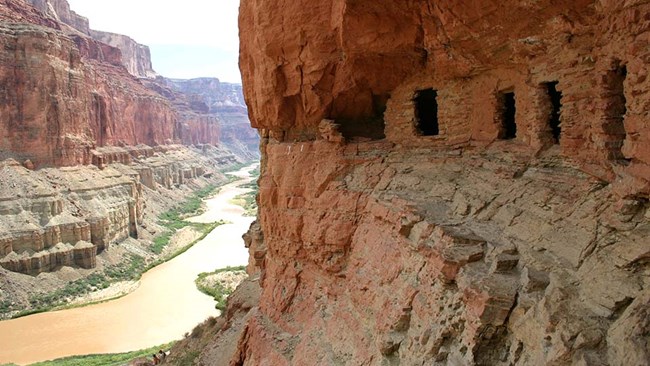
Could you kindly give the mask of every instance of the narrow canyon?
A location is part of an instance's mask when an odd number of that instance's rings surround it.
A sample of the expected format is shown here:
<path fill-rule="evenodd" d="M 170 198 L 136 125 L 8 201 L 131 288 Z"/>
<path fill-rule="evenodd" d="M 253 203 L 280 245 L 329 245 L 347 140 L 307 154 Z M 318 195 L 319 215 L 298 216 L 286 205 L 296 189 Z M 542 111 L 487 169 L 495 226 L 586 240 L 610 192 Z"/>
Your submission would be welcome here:
<path fill-rule="evenodd" d="M 191 227 L 184 229 L 178 238 L 161 217 L 201 191 L 207 192 L 229 181 L 223 173 L 259 159 L 259 135 L 249 124 L 241 85 L 221 82 L 215 78 L 183 80 L 166 78 L 154 72 L 149 48 L 126 36 L 89 29 L 89 20 L 72 11 L 65 0 L 2 0 L 0 4 L 0 246 L 0 319 L 78 302 L 80 296 L 103 289 L 110 282 L 133 279 L 142 268 L 173 254 L 162 246 L 187 245 L 201 234 Z"/>
<path fill-rule="evenodd" d="M 241 0 L 239 18 L 242 89 L 213 79 L 177 80 L 158 76 L 152 69 L 147 48 L 126 37 L 89 30 L 88 21 L 71 11 L 64 0 L 0 0 L 0 81 L 0 154 L 3 159 L 0 175 L 0 301 L 30 302 L 17 276 L 35 276 L 46 283 L 72 266 L 78 271 L 111 263 L 113 256 L 143 249 L 130 241 L 151 240 L 157 230 L 154 217 L 191 190 L 224 181 L 220 170 L 254 158 L 261 158 L 257 218 L 243 238 L 249 251 L 248 277 L 229 298 L 223 316 L 201 324 L 173 347 L 165 365 L 274 365 L 650 365 L 650 24 L 650 0 L 509 1 L 391 0 Z"/>

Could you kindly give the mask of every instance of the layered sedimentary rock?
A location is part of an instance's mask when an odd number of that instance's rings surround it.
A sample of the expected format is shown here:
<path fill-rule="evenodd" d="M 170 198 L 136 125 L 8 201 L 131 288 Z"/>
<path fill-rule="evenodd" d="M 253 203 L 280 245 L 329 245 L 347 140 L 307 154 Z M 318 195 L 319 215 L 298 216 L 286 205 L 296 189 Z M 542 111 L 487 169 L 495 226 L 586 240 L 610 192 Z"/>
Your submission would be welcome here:
<path fill-rule="evenodd" d="M 27 4 L 18 1 L 2 4 L 0 41 L 3 45 L 1 77 L 4 97 L 0 105 L 3 117 L 0 126 L 0 149 L 6 155 L 20 160 L 29 159 L 37 166 L 86 164 L 90 162 L 90 151 L 96 146 L 124 144 L 135 145 L 142 143 L 150 145 L 169 143 L 175 139 L 176 115 L 169 102 L 140 84 L 122 67 L 119 50 L 81 35 L 61 32 L 59 23 L 43 18 L 27 19 L 38 12 Z"/>
<path fill-rule="evenodd" d="M 181 143 L 186 145 L 203 144 L 217 144 L 221 142 L 221 122 L 217 115 L 211 112 L 203 96 L 197 94 L 187 93 L 177 89 L 169 83 L 169 80 L 162 77 L 159 77 L 142 81 L 145 86 L 171 101 L 174 108 L 178 113 L 177 137 Z"/>
<path fill-rule="evenodd" d="M 174 188 L 189 183 L 198 178 L 217 175 L 218 169 L 240 163 L 240 159 L 228 151 L 208 145 L 192 149 L 177 145 L 154 148 L 143 146 L 135 148 L 103 148 L 92 151 L 94 165 L 63 168 L 48 168 L 32 171 L 11 160 L 0 163 L 0 266 L 12 271 L 31 274 L 49 271 L 68 265 L 74 265 L 84 268 L 93 268 L 95 264 L 95 255 L 128 238 L 138 238 L 143 218 L 146 200 L 143 194 L 144 187 L 155 191 Z"/>
<path fill-rule="evenodd" d="M 216 113 L 225 112 L 231 112 L 246 113 L 247 109 L 245 103 L 241 85 L 237 84 L 222 82 L 216 78 L 196 78 L 194 79 L 166 79 L 167 83 L 176 89 L 188 95 L 197 95 L 201 97 L 209 107 L 210 112 Z"/>
<path fill-rule="evenodd" d="M 251 250 L 249 272 L 260 274 L 260 303 L 241 318 L 238 348 L 228 361 L 237 365 L 341 364 L 364 365 L 478 364 L 482 365 L 647 364 L 650 354 L 648 342 L 650 198 L 650 167 L 647 75 L 650 4 L 644 1 L 505 2 L 501 1 L 336 1 L 332 2 L 243 0 L 240 9 L 241 65 L 252 124 L 263 132 L 263 161 L 259 198 L 259 226 L 246 238 Z M 216 346 L 207 347 L 199 357 L 206 365 L 217 359 Z"/>
<path fill-rule="evenodd" d="M 256 130 L 249 128 L 250 122 L 248 118 L 248 111 L 243 97 L 241 85 L 222 82 L 215 78 L 199 78 L 190 80 L 174 79 L 163 79 L 170 88 L 187 96 L 194 97 L 196 102 L 192 104 L 195 110 L 202 108 L 204 112 L 218 117 L 220 128 L 220 141 L 241 156 L 246 156 L 253 159 L 259 157 L 259 135 Z"/>
<path fill-rule="evenodd" d="M 148 49 L 125 36 L 93 31 L 79 25 L 81 19 L 69 7 L 65 1 L 32 1 L 36 8 L 21 0 L 5 0 L 0 5 L 0 42 L 4 47 L 0 55 L 0 78 L 4 97 L 0 102 L 0 111 L 3 116 L 0 126 L 0 158 L 13 158 L 19 161 L 29 160 L 35 167 L 50 166 L 64 166 L 92 163 L 92 149 L 107 146 L 134 146 L 142 144 L 153 146 L 177 143 L 189 144 L 219 144 L 219 120 L 205 111 L 196 111 L 196 106 L 189 103 L 182 105 L 152 86 L 155 82 L 145 84 L 136 77 L 154 77 Z M 192 96 L 180 95 L 181 100 L 192 100 Z M 197 103 L 205 107 L 205 103 L 197 98 Z"/>
<path fill-rule="evenodd" d="M 88 35 L 90 34 L 89 21 L 87 18 L 80 15 L 71 10 L 67 0 L 24 0 L 28 3 L 32 5 L 42 13 L 50 18 L 67 25 L 78 31 Z"/>
<path fill-rule="evenodd" d="M 145 78 L 152 78 L 157 75 L 152 66 L 151 55 L 149 47 L 138 43 L 128 36 L 107 32 L 90 30 L 89 34 L 94 39 L 117 48 L 121 51 L 122 57 L 122 64 L 125 66 L 129 73 L 135 76 Z"/>
<path fill-rule="evenodd" d="M 90 29 L 88 19 L 72 11 L 66 0 L 23 0 L 32 5 L 37 9 L 45 16 L 57 21 L 84 35 L 120 50 L 121 54 L 121 62 L 130 74 L 139 77 L 148 78 L 155 77 L 156 74 L 152 67 L 151 57 L 149 47 L 138 43 L 131 38 L 125 35 L 99 31 Z"/>

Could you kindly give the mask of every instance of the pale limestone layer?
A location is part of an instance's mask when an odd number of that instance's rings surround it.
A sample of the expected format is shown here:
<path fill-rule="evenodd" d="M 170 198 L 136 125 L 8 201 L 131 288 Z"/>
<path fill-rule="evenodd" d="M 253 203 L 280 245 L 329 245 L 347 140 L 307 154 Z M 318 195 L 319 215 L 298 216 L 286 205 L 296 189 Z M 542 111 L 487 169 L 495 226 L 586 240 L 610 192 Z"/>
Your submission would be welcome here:
<path fill-rule="evenodd" d="M 143 187 L 153 190 L 164 189 L 169 190 L 188 183 L 197 178 L 218 174 L 217 169 L 237 163 L 239 159 L 226 150 L 210 146 L 190 149 L 179 145 L 152 148 L 144 146 L 134 148 L 106 148 L 93 151 L 94 160 L 98 166 L 81 166 L 62 168 L 51 168 L 32 171 L 10 160 L 3 162 L 0 169 L 3 178 L 0 184 L 0 266 L 10 270 L 33 275 L 65 266 L 74 265 L 84 268 L 94 268 L 95 256 L 110 246 L 127 238 L 138 238 L 146 203 L 143 196 Z"/>

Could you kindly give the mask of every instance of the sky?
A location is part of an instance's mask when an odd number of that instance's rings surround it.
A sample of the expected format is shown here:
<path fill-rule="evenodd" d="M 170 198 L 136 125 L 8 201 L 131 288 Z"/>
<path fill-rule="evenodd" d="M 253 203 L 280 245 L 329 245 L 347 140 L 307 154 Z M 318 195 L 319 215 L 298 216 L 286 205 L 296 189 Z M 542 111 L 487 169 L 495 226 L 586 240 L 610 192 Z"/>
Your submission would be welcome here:
<path fill-rule="evenodd" d="M 174 78 L 217 77 L 222 81 L 240 83 L 241 78 L 238 66 L 238 29 L 237 24 L 239 0 L 185 0 L 181 2 L 174 0 L 68 0 L 73 11 L 89 19 L 91 29 L 123 34 L 129 36 L 139 43 L 148 45 L 151 51 L 154 70 L 165 77 Z"/>

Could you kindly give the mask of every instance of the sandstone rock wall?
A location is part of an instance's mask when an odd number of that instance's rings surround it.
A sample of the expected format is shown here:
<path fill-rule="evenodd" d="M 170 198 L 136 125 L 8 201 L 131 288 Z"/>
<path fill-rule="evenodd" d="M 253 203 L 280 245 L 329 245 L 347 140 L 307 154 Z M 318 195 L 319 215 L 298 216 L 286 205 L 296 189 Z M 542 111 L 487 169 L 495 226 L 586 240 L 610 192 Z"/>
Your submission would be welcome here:
<path fill-rule="evenodd" d="M 153 69 L 152 64 L 150 51 L 148 46 L 140 44 L 127 36 L 108 32 L 90 30 L 90 36 L 94 39 L 117 48 L 121 51 L 122 57 L 122 63 L 131 75 L 143 78 L 152 78 L 157 75 Z"/>
<path fill-rule="evenodd" d="M 247 314 L 231 364 L 465 365 L 601 365 L 646 364 L 650 356 L 647 340 L 649 295 L 648 238 L 650 231 L 650 177 L 648 171 L 647 66 L 650 4 L 645 1 L 576 1 L 572 2 L 434 1 L 338 1 L 332 2 L 243 0 L 240 8 L 241 66 L 252 125 L 260 129 L 263 137 L 259 203 L 259 228 L 253 228 L 246 240 L 251 249 L 249 273 L 260 273 L 261 302 Z M 215 359 L 208 346 L 199 357 L 206 365 Z M 432 98 L 419 99 L 428 89 Z"/>
<path fill-rule="evenodd" d="M 4 97 L 0 98 L 0 111 L 3 117 L 0 123 L 0 159 L 13 158 L 22 162 L 28 160 L 37 168 L 45 166 L 64 166 L 93 163 L 95 148 L 110 146 L 136 146 L 142 144 L 153 146 L 176 143 L 191 144 L 218 144 L 220 140 L 219 118 L 200 108 L 208 108 L 203 101 L 181 93 L 175 93 L 153 80 L 139 80 L 135 77 L 153 77 L 148 49 L 125 36 L 71 28 L 65 22 L 75 17 L 65 1 L 35 2 L 37 9 L 22 1 L 6 0 L 0 4 L 0 43 L 4 45 L 0 57 L 0 77 Z M 249 128 L 243 123 L 239 128 Z"/>
<path fill-rule="evenodd" d="M 102 43 L 113 47 L 120 50 L 119 62 L 127 69 L 130 74 L 137 77 L 148 78 L 155 77 L 156 74 L 152 67 L 150 51 L 148 46 L 139 44 L 128 36 L 107 32 L 91 30 L 89 26 L 89 20 L 85 17 L 79 15 L 72 11 L 66 0 L 23 0 L 30 4 L 40 11 L 43 15 L 59 22 L 69 27 L 73 30 Z"/>
<path fill-rule="evenodd" d="M 216 78 L 196 78 L 194 79 L 165 79 L 166 83 L 174 88 L 188 95 L 197 95 L 201 97 L 209 107 L 210 112 L 214 113 L 227 112 L 233 112 L 246 113 L 246 106 L 241 85 L 223 82 Z"/>
<path fill-rule="evenodd" d="M 413 146 L 483 146 L 500 139 L 501 96 L 509 91 L 515 93 L 517 134 L 513 145 L 526 146 L 533 153 L 552 146 L 555 142 L 549 124 L 550 104 L 546 83 L 554 82 L 561 95 L 559 147 L 562 155 L 580 162 L 583 169 L 610 182 L 621 181 L 621 194 L 648 194 L 647 131 L 644 114 L 646 105 L 647 21 L 643 16 L 647 11 L 645 2 L 577 1 L 558 4 L 548 1 L 525 3 L 492 1 L 460 5 L 451 1 L 436 2 L 378 3 L 340 1 L 315 5 L 308 1 L 274 4 L 251 0 L 242 2 L 240 17 L 242 39 L 240 63 L 253 126 L 290 140 L 313 140 L 317 134 L 317 126 L 323 118 L 337 120 L 350 138 L 374 137 L 367 130 L 378 129 L 391 142 Z M 423 136 L 417 128 L 414 99 L 418 91 L 430 88 L 437 91 L 439 135 L 432 137 Z"/>
<path fill-rule="evenodd" d="M 159 93 L 173 100 L 177 109 L 182 110 L 181 118 L 183 127 L 188 126 L 181 131 L 182 140 L 192 144 L 197 139 L 196 132 L 184 132 L 185 130 L 194 131 L 204 131 L 203 136 L 218 135 L 218 140 L 238 155 L 254 159 L 259 158 L 259 136 L 257 131 L 251 128 L 247 110 L 240 85 L 220 82 L 217 78 L 200 78 L 187 80 L 158 78 L 154 87 Z M 204 137 L 202 143 L 208 143 Z"/>
<path fill-rule="evenodd" d="M 169 102 L 141 85 L 120 65 L 119 50 L 76 34 L 69 36 L 52 27 L 37 24 L 51 25 L 43 17 L 38 24 L 35 20 L 23 18 L 25 14 L 33 15 L 35 10 L 23 2 L 3 4 L 0 33 L 0 41 L 4 46 L 0 56 L 3 65 L 0 74 L 4 92 L 0 107 L 3 116 L 0 127 L 2 158 L 11 157 L 21 160 L 30 159 L 36 166 L 88 164 L 91 158 L 90 151 L 96 146 L 124 144 L 135 145 L 142 143 L 153 145 L 168 143 L 175 139 L 176 115 Z"/>
<path fill-rule="evenodd" d="M 28 3 L 50 18 L 67 25 L 80 32 L 87 35 L 90 35 L 89 21 L 87 18 L 80 15 L 71 10 L 67 0 L 24 0 Z"/>

